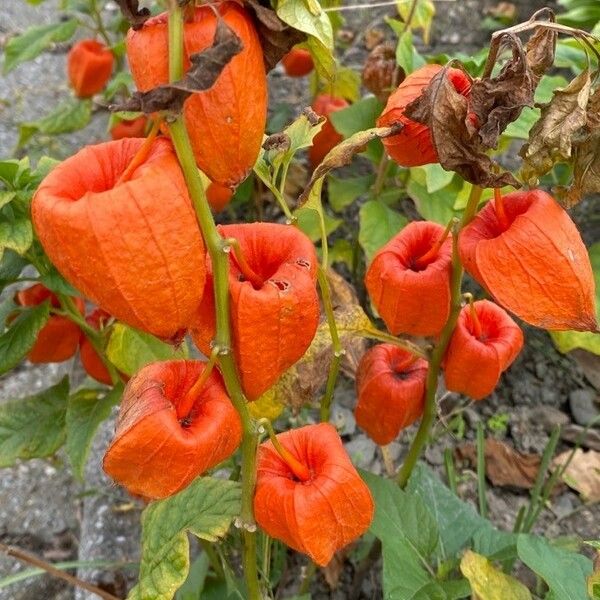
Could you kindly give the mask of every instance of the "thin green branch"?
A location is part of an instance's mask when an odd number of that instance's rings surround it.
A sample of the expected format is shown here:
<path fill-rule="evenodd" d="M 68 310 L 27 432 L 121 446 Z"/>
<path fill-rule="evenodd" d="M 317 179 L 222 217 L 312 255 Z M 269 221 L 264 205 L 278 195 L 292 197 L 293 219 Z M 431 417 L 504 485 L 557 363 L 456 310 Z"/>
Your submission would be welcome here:
<path fill-rule="evenodd" d="M 242 461 L 241 473 L 242 489 L 242 501 L 240 519 L 243 542 L 243 567 L 249 600 L 260 600 L 261 596 L 258 578 L 257 559 L 256 525 L 253 512 L 253 501 L 256 478 L 256 457 L 258 440 L 255 423 L 248 410 L 247 402 L 242 390 L 231 348 L 231 331 L 229 309 L 229 256 L 226 250 L 227 243 L 218 234 L 195 161 L 191 144 L 183 119 L 181 115 L 169 123 L 170 134 L 185 178 L 196 215 L 212 264 L 216 315 L 216 331 L 213 345 L 219 350 L 219 366 L 229 395 L 242 420 L 243 434 L 241 447 Z M 180 79 L 183 74 L 183 13 L 176 1 L 172 1 L 169 13 L 169 65 L 171 82 Z"/>

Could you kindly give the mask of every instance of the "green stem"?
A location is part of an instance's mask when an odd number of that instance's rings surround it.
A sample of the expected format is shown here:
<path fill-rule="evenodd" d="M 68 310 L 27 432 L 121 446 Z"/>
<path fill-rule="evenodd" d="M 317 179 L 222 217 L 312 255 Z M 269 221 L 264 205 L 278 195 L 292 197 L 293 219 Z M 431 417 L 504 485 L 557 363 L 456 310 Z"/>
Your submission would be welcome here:
<path fill-rule="evenodd" d="M 317 276 L 324 308 L 332 341 L 333 358 L 329 370 L 326 386 L 326 390 L 320 405 L 320 418 L 322 422 L 328 422 L 330 418 L 330 410 L 336 383 L 339 373 L 341 364 L 341 360 L 345 352 L 340 340 L 334 313 L 329 284 L 325 271 L 321 265 L 317 272 Z"/>
<path fill-rule="evenodd" d="M 241 446 L 242 462 L 241 474 L 242 490 L 241 512 L 240 516 L 243 541 L 243 566 L 249 600 L 260 600 L 261 596 L 258 578 L 256 538 L 256 527 L 253 510 L 253 501 L 256 478 L 256 457 L 258 440 L 255 423 L 248 410 L 247 402 L 242 390 L 231 349 L 231 333 L 229 309 L 229 257 L 225 249 L 227 245 L 218 232 L 209 206 L 195 161 L 188 133 L 181 115 L 168 125 L 170 133 L 190 195 L 200 229 L 212 263 L 216 314 L 216 332 L 213 345 L 219 350 L 219 365 L 229 396 L 242 421 L 243 433 Z M 183 13 L 176 2 L 172 2 L 169 14 L 169 65 L 171 82 L 180 79 L 183 73 Z"/>
<path fill-rule="evenodd" d="M 375 181 L 373 187 L 373 194 L 375 198 L 378 198 L 383 188 L 383 186 L 386 180 L 386 177 L 390 160 L 385 152 L 384 152 L 380 160 L 378 167 Z"/>
<path fill-rule="evenodd" d="M 109 47 L 112 43 L 105 28 L 103 23 L 101 14 L 98 9 L 96 0 L 91 0 L 90 9 L 91 15 L 95 23 L 97 32 L 104 40 Z"/>
<path fill-rule="evenodd" d="M 479 186 L 472 186 L 471 193 L 460 224 L 456 223 L 453 233 L 451 288 L 451 308 L 449 317 L 431 354 L 426 381 L 426 392 L 424 412 L 419 428 L 413 440 L 398 476 L 398 484 L 404 489 L 420 456 L 426 445 L 436 414 L 436 395 L 443 358 L 456 324 L 461 308 L 461 290 L 463 271 L 458 250 L 458 237 L 460 230 L 472 220 L 476 213 L 482 191 Z"/>

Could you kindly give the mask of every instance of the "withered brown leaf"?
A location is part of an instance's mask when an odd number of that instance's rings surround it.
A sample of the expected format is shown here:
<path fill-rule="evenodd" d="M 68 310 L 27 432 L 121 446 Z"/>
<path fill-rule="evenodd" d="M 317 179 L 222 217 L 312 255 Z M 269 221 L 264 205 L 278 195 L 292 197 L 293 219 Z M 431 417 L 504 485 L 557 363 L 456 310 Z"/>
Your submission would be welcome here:
<path fill-rule="evenodd" d="M 138 111 L 149 113 L 165 110 L 177 113 L 181 111 L 185 100 L 194 93 L 208 89 L 212 87 L 223 70 L 233 57 L 242 51 L 243 45 L 241 40 L 222 18 L 218 18 L 213 44 L 204 50 L 190 56 L 191 66 L 185 76 L 179 81 L 159 86 L 147 92 L 135 92 L 132 97 L 123 104 L 115 106 L 111 106 L 111 110 L 126 111 Z"/>
<path fill-rule="evenodd" d="M 521 148 L 520 154 L 524 161 L 521 171 L 521 178 L 532 185 L 536 185 L 538 178 L 548 172 L 556 162 L 566 161 L 571 158 L 573 135 L 587 123 L 587 107 L 591 89 L 590 71 L 586 69 L 564 88 L 555 90 L 553 97 L 550 102 L 542 106 L 540 118 L 530 130 L 528 143 Z"/>
<path fill-rule="evenodd" d="M 266 70 L 270 71 L 292 47 L 306 40 L 306 34 L 289 26 L 281 20 L 267 2 L 263 4 L 260 0 L 245 0 L 245 4 L 253 11 L 255 24 L 259 37 L 263 51 L 263 58 Z"/>
<path fill-rule="evenodd" d="M 469 182 L 484 187 L 501 187 L 505 185 L 520 186 L 509 172 L 497 173 L 497 165 L 485 154 L 486 148 L 469 118 L 469 101 L 455 89 L 448 76 L 448 66 L 433 77 L 429 85 L 423 92 L 421 96 L 407 106 L 405 114 L 411 119 L 429 126 L 440 165 L 445 169 L 456 172 Z"/>
<path fill-rule="evenodd" d="M 494 486 L 507 486 L 515 488 L 529 489 L 533 487 L 541 462 L 541 456 L 534 454 L 522 454 L 506 444 L 488 437 L 485 441 L 484 450 L 486 475 Z M 472 444 L 463 444 L 454 451 L 458 460 L 465 461 L 472 467 L 476 466 L 477 460 L 476 447 Z"/>
<path fill-rule="evenodd" d="M 527 58 L 527 54 L 519 38 L 511 34 L 506 34 L 503 39 L 510 42 L 512 49 L 512 58 L 503 67 L 498 75 L 494 77 L 487 77 L 473 81 L 470 95 L 471 109 L 476 116 L 479 124 L 478 132 L 481 142 L 485 148 L 495 148 L 502 133 L 507 126 L 518 118 L 525 106 L 533 106 L 535 90 L 539 81 L 539 77 L 533 73 Z"/>
<path fill-rule="evenodd" d="M 298 206 L 299 208 L 306 203 L 314 186 L 321 179 L 329 172 L 334 169 L 350 164 L 355 154 L 361 152 L 366 146 L 370 142 L 375 139 L 381 139 L 398 133 L 404 127 L 400 122 L 391 126 L 385 127 L 374 128 L 358 132 L 341 142 L 330 151 L 325 157 L 319 166 L 315 169 L 307 186 L 298 199 Z"/>
<path fill-rule="evenodd" d="M 139 0 L 116 0 L 116 2 L 120 8 L 124 17 L 130 24 L 133 29 L 136 30 L 140 29 L 146 21 L 150 18 L 151 14 L 150 10 L 146 8 L 139 9 Z"/>

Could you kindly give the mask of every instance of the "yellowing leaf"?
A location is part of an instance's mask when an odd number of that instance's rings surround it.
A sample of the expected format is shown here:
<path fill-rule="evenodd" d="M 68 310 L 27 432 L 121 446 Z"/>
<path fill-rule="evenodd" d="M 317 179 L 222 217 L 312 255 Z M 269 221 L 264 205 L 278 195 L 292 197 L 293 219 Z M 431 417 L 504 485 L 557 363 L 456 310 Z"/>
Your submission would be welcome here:
<path fill-rule="evenodd" d="M 460 564 L 460 569 L 463 575 L 468 579 L 475 597 L 481 600 L 531 600 L 531 593 L 522 583 L 498 569 L 485 557 L 468 550 L 464 555 Z"/>
<path fill-rule="evenodd" d="M 284 409 L 284 405 L 277 396 L 275 388 L 270 388 L 255 401 L 248 404 L 248 408 L 250 413 L 255 419 L 266 418 L 272 421 L 278 418 Z"/>

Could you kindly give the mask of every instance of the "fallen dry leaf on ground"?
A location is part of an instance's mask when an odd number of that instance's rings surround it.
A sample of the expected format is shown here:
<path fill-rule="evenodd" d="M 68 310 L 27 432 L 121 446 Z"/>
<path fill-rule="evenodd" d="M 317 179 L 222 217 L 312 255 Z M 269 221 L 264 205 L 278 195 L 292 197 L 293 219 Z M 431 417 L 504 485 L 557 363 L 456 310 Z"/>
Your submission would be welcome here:
<path fill-rule="evenodd" d="M 578 448 L 574 453 L 573 457 L 562 476 L 562 480 L 570 487 L 580 493 L 583 499 L 587 502 L 593 502 L 600 501 L 600 453 L 593 450 L 585 452 Z M 566 451 L 555 458 L 553 462 L 554 467 L 560 466 L 566 463 L 572 451 Z"/>
<path fill-rule="evenodd" d="M 515 450 L 506 444 L 493 439 L 485 439 L 485 460 L 486 476 L 494 486 L 507 486 L 525 489 L 532 489 L 540 465 L 541 459 L 539 455 L 531 454 L 523 454 Z M 475 444 L 465 444 L 458 447 L 455 452 L 457 459 L 468 462 L 471 467 L 475 468 L 477 460 Z"/>

